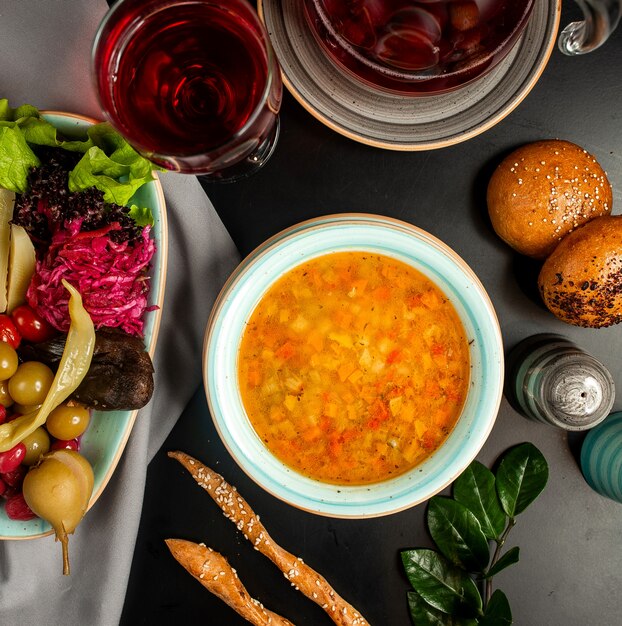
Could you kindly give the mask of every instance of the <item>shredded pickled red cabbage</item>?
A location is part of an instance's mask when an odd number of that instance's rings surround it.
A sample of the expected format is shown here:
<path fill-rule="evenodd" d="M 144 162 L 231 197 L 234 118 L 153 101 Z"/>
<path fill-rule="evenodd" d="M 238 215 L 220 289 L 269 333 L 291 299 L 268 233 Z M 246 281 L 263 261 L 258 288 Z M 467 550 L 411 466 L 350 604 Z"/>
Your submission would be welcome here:
<path fill-rule="evenodd" d="M 140 239 L 116 243 L 109 235 L 123 227 L 115 222 L 95 231 L 79 232 L 79 223 L 70 230 L 59 230 L 53 237 L 51 244 L 44 257 L 37 261 L 36 270 L 27 292 L 28 303 L 35 311 L 57 329 L 66 332 L 69 328 L 68 293 L 62 284 L 63 278 L 76 287 L 82 295 L 84 305 L 97 329 L 103 326 L 121 328 L 127 333 L 138 336 L 143 336 L 144 313 L 155 307 L 148 307 L 149 279 L 147 271 L 155 250 L 155 242 L 149 237 L 150 227 L 144 226 Z"/>

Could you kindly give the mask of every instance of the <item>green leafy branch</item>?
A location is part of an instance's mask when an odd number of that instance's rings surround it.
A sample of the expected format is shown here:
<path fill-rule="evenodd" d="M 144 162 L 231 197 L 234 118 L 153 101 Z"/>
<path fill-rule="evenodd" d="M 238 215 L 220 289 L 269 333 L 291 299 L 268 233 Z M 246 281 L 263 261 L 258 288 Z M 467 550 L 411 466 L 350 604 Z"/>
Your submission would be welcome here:
<path fill-rule="evenodd" d="M 523 512 L 543 490 L 548 479 L 548 465 L 542 453 L 530 443 L 523 443 L 509 450 L 501 457 L 496 474 L 477 461 L 472 462 L 453 484 L 453 498 L 437 496 L 430 499 L 427 511 L 427 521 L 430 534 L 438 549 L 411 549 L 400 552 L 407 577 L 413 588 L 407 595 L 410 613 L 415 626 L 506 626 L 512 624 L 512 615 L 508 599 L 500 589 L 493 592 L 493 576 L 519 560 L 519 547 L 513 547 L 502 554 L 509 534 L 516 523 L 516 516 Z M 480 585 L 485 590 L 482 599 Z M 489 553 L 494 546 L 492 558 Z"/>

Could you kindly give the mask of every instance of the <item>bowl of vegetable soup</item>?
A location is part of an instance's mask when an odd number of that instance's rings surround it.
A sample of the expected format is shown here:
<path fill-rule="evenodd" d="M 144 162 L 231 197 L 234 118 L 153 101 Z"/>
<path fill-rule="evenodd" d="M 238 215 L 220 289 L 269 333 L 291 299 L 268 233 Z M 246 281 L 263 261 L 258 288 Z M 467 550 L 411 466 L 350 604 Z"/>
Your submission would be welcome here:
<path fill-rule="evenodd" d="M 381 216 L 362 214 L 343 214 L 322 217 L 298 224 L 268 239 L 238 266 L 219 295 L 207 325 L 204 347 L 204 383 L 210 412 L 223 443 L 240 467 L 265 490 L 294 506 L 318 514 L 342 518 L 361 518 L 390 514 L 421 503 L 451 483 L 476 456 L 489 435 L 497 415 L 503 388 L 503 347 L 498 321 L 489 297 L 476 275 L 454 251 L 430 234 L 407 223 Z"/>

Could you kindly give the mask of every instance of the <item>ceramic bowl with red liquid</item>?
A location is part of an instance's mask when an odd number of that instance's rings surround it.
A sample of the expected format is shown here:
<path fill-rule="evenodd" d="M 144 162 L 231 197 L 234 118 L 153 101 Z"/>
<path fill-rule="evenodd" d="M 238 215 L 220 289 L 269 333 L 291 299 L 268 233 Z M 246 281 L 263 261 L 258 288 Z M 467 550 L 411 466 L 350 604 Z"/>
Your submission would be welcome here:
<path fill-rule="evenodd" d="M 488 73 L 508 54 L 527 24 L 536 0 L 304 0 L 307 20 L 319 43 L 331 60 L 353 77 L 374 89 L 405 95 L 428 95 L 454 90 Z"/>

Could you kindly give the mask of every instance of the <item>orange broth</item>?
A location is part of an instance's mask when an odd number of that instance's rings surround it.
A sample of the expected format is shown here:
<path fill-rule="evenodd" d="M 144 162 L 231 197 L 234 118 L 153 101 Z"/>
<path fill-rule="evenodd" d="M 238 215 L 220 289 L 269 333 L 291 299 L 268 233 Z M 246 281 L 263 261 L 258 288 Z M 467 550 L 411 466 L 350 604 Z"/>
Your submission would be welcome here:
<path fill-rule="evenodd" d="M 332 253 L 311 260 L 289 271 L 266 292 L 248 320 L 241 344 L 237 372 L 243 403 L 254 429 L 271 452 L 285 464 L 303 474 L 323 482 L 345 484 L 368 484 L 391 478 L 419 464 L 441 445 L 456 424 L 467 393 L 470 364 L 468 342 L 456 311 L 442 291 L 423 274 L 404 263 L 386 256 L 357 251 Z"/>

